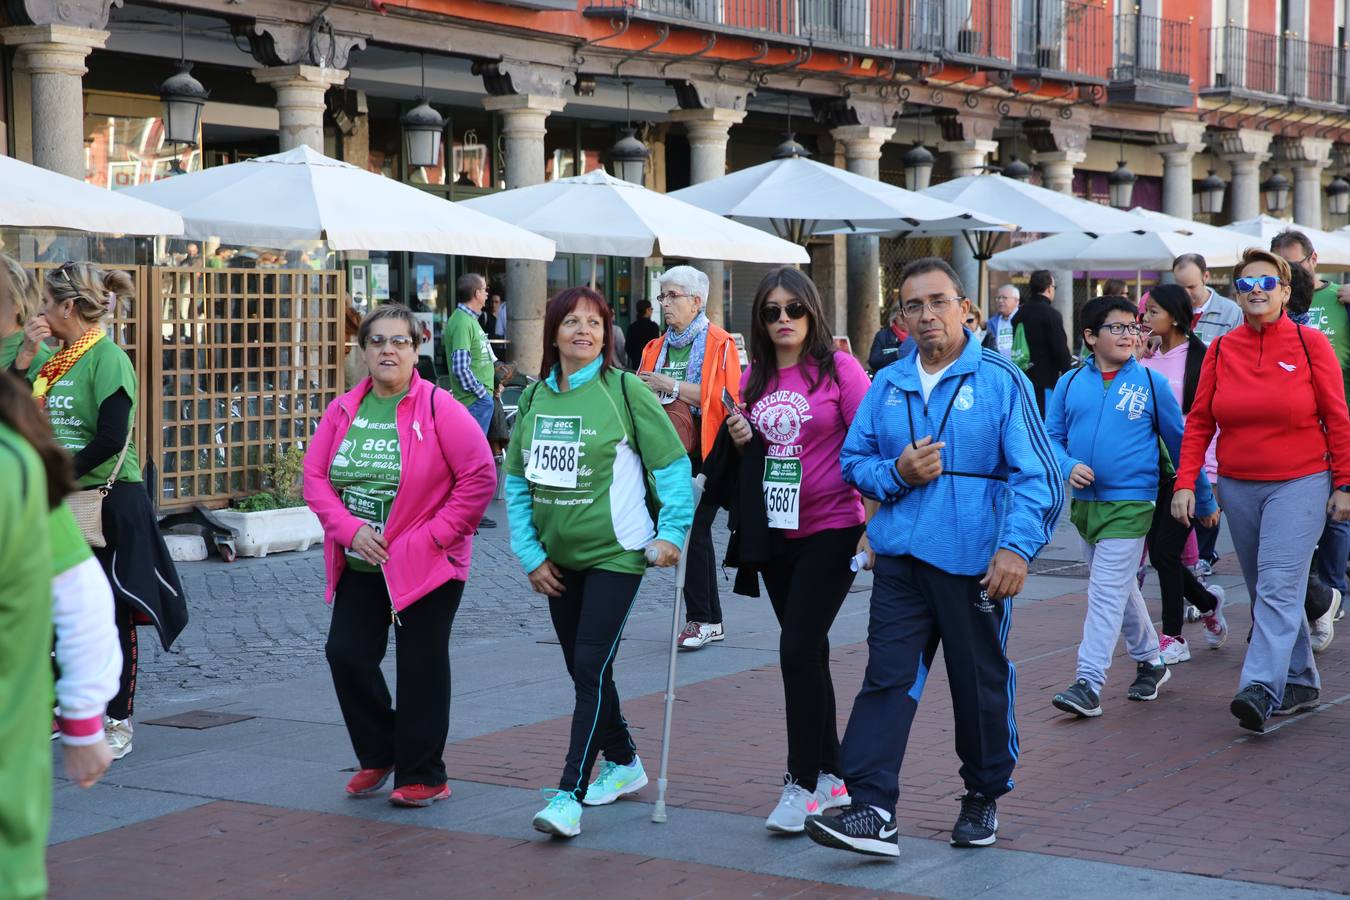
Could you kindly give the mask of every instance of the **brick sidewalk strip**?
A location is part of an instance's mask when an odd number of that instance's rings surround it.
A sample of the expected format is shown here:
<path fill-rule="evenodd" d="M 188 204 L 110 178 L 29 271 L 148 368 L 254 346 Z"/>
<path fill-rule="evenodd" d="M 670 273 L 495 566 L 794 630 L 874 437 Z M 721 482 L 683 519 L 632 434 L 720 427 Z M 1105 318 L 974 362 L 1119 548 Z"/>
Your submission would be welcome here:
<path fill-rule="evenodd" d="M 342 815 L 286 810 L 267 806 L 221 801 L 53 847 L 48 854 L 52 897 L 142 900 L 147 897 L 189 897 L 198 900 L 284 896 L 288 898 L 526 896 L 609 898 L 616 900 L 699 897 L 863 900 L 867 898 L 906 898 L 914 895 L 874 891 L 623 853 L 597 852 L 544 840 L 526 841 L 371 821 Z"/>
<path fill-rule="evenodd" d="M 1158 701 L 1137 704 L 1124 700 L 1134 663 L 1121 652 L 1113 662 L 1100 720 L 1073 721 L 1050 706 L 1051 695 L 1072 681 L 1085 597 L 1079 593 L 1033 604 L 1015 611 L 1009 651 L 1018 668 L 1017 710 L 1022 757 L 1014 775 L 1017 789 L 1000 802 L 1000 846 L 1088 860 L 1287 886 L 1350 892 L 1350 772 L 1344 763 L 1345 737 L 1350 731 L 1350 651 L 1344 639 L 1319 658 L 1325 704 L 1316 712 L 1271 721 L 1272 730 L 1262 737 L 1239 730 L 1227 707 L 1236 689 L 1250 617 L 1246 607 L 1231 608 L 1229 644 L 1219 651 L 1207 650 L 1199 625 L 1188 626 L 1194 659 L 1176 666 Z M 786 756 L 780 673 L 776 667 L 764 667 L 682 688 L 677 695 L 669 804 L 763 818 L 776 803 Z M 902 776 L 899 819 L 903 835 L 947 841 L 963 788 L 957 775 L 945 664 L 934 664 L 916 719 Z M 525 788 L 556 785 L 566 748 L 567 720 L 561 717 L 453 743 L 444 755 L 452 778 Z M 653 783 L 637 799 L 654 800 L 662 710 L 660 693 L 624 700 L 624 710 Z M 841 733 L 866 661 L 866 645 L 856 644 L 833 650 Z"/>

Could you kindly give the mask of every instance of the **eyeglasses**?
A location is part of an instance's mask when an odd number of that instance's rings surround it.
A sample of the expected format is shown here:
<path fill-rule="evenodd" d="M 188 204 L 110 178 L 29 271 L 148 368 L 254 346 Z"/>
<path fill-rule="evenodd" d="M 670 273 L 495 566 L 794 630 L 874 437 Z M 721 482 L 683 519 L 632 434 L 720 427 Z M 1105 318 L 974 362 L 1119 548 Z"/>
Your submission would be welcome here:
<path fill-rule="evenodd" d="M 809 309 L 805 303 L 795 300 L 783 305 L 767 304 L 760 309 L 760 319 L 766 325 L 770 325 L 780 320 L 782 313 L 785 312 L 790 320 L 798 320 L 808 315 Z"/>
<path fill-rule="evenodd" d="M 413 345 L 413 340 L 410 336 L 404 335 L 395 335 L 387 337 L 383 335 L 372 335 L 367 337 L 365 346 L 380 349 L 387 343 L 397 350 L 403 350 L 410 349 Z"/>
<path fill-rule="evenodd" d="M 1287 283 L 1276 276 L 1270 275 L 1251 277 L 1240 277 L 1234 280 L 1235 289 L 1238 293 L 1245 294 L 1251 293 L 1257 286 L 1264 292 L 1271 292 L 1278 286 Z"/>
<path fill-rule="evenodd" d="M 965 297 L 959 296 L 951 298 L 934 298 L 926 302 L 914 300 L 903 303 L 901 308 L 904 315 L 910 318 L 916 318 L 922 314 L 927 307 L 934 315 L 943 316 L 951 309 L 953 304 L 966 299 Z"/>
<path fill-rule="evenodd" d="M 1104 330 L 1115 336 L 1119 336 L 1128 333 L 1132 335 L 1137 335 L 1141 333 L 1141 326 L 1136 323 L 1124 323 L 1116 322 L 1101 326 L 1100 330 Z"/>
<path fill-rule="evenodd" d="M 977 320 L 973 317 L 969 317 L 965 319 L 965 325 L 973 327 L 977 324 Z"/>
<path fill-rule="evenodd" d="M 665 292 L 657 295 L 656 299 L 658 303 L 669 303 L 679 299 L 685 299 L 691 297 L 688 294 L 672 292 Z"/>

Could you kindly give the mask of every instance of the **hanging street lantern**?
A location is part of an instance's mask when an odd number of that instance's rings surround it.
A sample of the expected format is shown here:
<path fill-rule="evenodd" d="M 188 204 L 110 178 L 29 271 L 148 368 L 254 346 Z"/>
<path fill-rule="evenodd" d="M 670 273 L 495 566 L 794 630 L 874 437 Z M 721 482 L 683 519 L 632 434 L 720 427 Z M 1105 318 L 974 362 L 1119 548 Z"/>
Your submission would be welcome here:
<path fill-rule="evenodd" d="M 1281 214 L 1288 204 L 1291 191 L 1290 181 L 1277 170 L 1273 172 L 1270 178 L 1260 184 L 1259 188 L 1263 196 L 1268 212 L 1276 215 Z"/>
<path fill-rule="evenodd" d="M 1350 183 L 1338 175 L 1328 184 L 1325 190 L 1330 214 L 1340 216 L 1350 214 Z"/>
<path fill-rule="evenodd" d="M 1020 160 L 1018 156 L 1015 154 L 1010 157 L 1010 161 L 1002 168 L 1001 174 L 1007 177 L 1021 182 L 1025 182 L 1029 180 L 1032 174 L 1032 169 L 1028 164 Z"/>
<path fill-rule="evenodd" d="M 772 159 L 808 158 L 812 155 L 805 147 L 795 140 L 795 133 L 790 131 L 785 134 L 785 139 L 776 147 Z"/>
<path fill-rule="evenodd" d="M 165 128 L 165 142 L 193 146 L 197 144 L 202 111 L 209 94 L 202 84 L 191 75 L 191 63 L 180 61 L 177 72 L 161 84 L 159 94 L 162 103 Z"/>
<path fill-rule="evenodd" d="M 1195 195 L 1199 212 L 1208 215 L 1215 215 L 1221 212 L 1224 204 L 1226 189 L 1226 184 L 1216 173 L 1215 169 L 1210 169 L 1207 176 L 1200 181 Z"/>
<path fill-rule="evenodd" d="M 1107 175 L 1107 179 L 1110 205 L 1116 209 L 1127 210 L 1131 208 L 1132 196 L 1137 177 L 1126 165 L 1125 161 L 1121 158 L 1116 169 Z"/>
<path fill-rule="evenodd" d="M 934 155 L 918 141 L 903 155 L 903 165 L 906 188 L 911 191 L 921 191 L 930 187 L 932 171 L 935 163 Z"/>
<path fill-rule="evenodd" d="M 403 130 L 406 159 L 409 168 L 438 167 L 445 126 L 445 120 L 429 103 L 425 97 L 419 97 L 416 105 L 402 116 L 400 120 Z"/>
<path fill-rule="evenodd" d="M 645 169 L 650 153 L 644 143 L 636 137 L 636 128 L 626 126 L 622 131 L 622 137 L 610 148 L 608 155 L 611 165 L 611 174 L 615 177 L 628 182 L 640 185 L 645 184 Z"/>

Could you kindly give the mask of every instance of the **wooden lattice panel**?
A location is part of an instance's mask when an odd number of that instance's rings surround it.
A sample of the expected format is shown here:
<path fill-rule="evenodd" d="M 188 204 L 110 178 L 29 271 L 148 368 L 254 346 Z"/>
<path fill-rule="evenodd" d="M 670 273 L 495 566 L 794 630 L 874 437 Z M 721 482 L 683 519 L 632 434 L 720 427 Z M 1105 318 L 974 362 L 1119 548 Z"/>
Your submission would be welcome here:
<path fill-rule="evenodd" d="M 338 394 L 341 378 L 341 319 L 344 303 L 342 273 L 336 271 L 241 269 L 154 268 L 155 321 L 148 332 L 157 366 L 152 402 L 160 423 L 154 454 L 160 465 L 161 508 L 170 509 L 201 503 L 212 506 L 265 489 L 263 469 L 293 445 L 306 445 L 328 403 Z"/>

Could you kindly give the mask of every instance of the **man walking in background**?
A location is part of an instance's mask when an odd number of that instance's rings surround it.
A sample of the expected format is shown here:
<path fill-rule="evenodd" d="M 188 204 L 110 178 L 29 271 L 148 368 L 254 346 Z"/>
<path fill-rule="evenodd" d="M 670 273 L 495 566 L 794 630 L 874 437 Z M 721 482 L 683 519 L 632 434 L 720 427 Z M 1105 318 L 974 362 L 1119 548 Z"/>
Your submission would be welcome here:
<path fill-rule="evenodd" d="M 465 273 L 456 283 L 457 307 L 446 323 L 443 337 L 453 396 L 465 405 L 486 436 L 492 418 L 493 408 L 494 359 L 487 334 L 480 324 L 480 317 L 488 297 L 487 281 L 477 273 Z M 479 528 L 495 528 L 496 522 L 484 516 L 480 523 Z"/>
<path fill-rule="evenodd" d="M 1025 373 L 1033 386 L 1038 407 L 1044 418 L 1047 400 L 1061 375 L 1073 366 L 1061 313 L 1052 306 L 1057 287 L 1053 274 L 1045 269 L 1032 272 L 1029 283 L 1030 299 L 1019 308 L 1013 319 L 1014 333 L 1013 359 Z"/>

